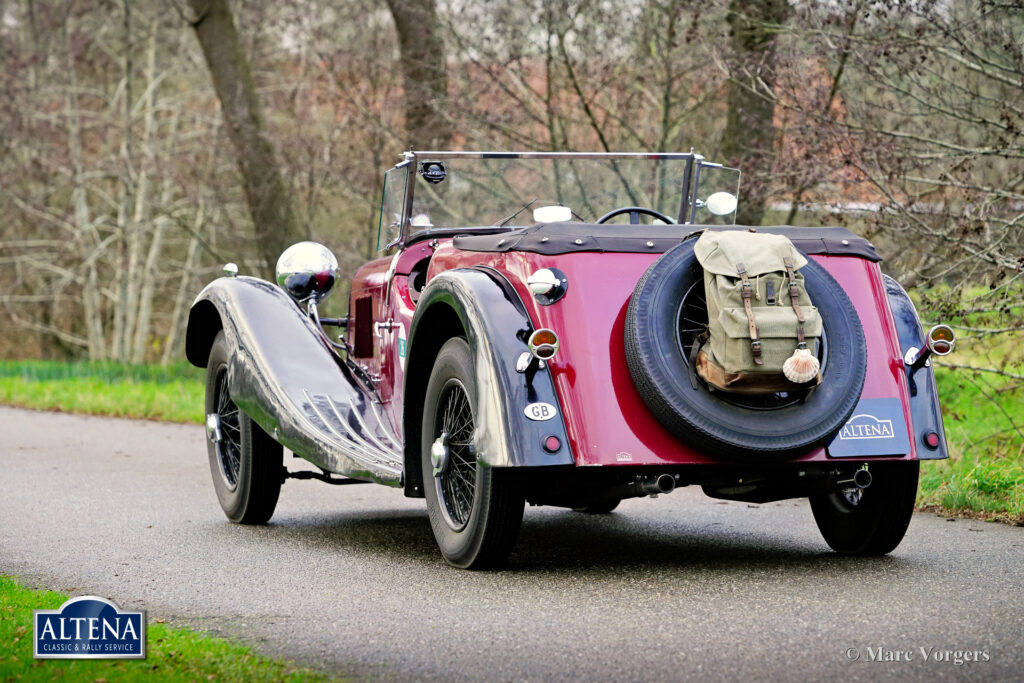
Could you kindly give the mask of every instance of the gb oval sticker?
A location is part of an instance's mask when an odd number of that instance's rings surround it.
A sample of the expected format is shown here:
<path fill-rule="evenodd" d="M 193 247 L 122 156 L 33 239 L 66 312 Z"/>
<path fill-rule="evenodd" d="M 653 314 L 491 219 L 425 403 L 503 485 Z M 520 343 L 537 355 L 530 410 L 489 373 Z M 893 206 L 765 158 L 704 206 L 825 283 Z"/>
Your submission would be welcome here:
<path fill-rule="evenodd" d="M 553 405 L 542 402 L 529 404 L 523 411 L 527 418 L 536 421 L 545 421 L 557 416 L 557 410 Z"/>

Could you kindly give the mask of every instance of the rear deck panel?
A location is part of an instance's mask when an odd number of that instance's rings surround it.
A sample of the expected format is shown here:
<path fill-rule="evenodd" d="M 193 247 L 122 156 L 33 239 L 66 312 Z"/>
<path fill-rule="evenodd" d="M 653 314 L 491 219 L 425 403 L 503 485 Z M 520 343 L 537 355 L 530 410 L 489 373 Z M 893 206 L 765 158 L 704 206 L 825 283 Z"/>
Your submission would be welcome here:
<path fill-rule="evenodd" d="M 554 255 L 518 251 L 483 253 L 462 251 L 445 246 L 440 247 L 430 268 L 434 272 L 486 263 L 506 276 L 521 296 L 536 327 L 548 327 L 558 332 L 562 348 L 549 365 L 561 405 L 577 466 L 711 464 L 722 462 L 682 443 L 666 430 L 648 410 L 633 384 L 626 361 L 624 343 L 626 310 L 635 285 L 660 254 L 582 252 Z M 843 286 L 860 316 L 868 350 L 868 368 L 862 395 L 866 399 L 890 398 L 908 406 L 907 382 L 879 265 L 861 257 L 813 256 Z M 566 274 L 569 284 L 565 298 L 550 306 L 539 305 L 524 283 L 537 268 L 557 267 Z M 817 462 L 831 460 L 823 447 L 808 453 L 796 461 Z M 903 459 L 916 457 L 912 439 L 909 452 L 896 457 Z M 907 432 L 913 434 L 907 410 L 903 410 Z"/>

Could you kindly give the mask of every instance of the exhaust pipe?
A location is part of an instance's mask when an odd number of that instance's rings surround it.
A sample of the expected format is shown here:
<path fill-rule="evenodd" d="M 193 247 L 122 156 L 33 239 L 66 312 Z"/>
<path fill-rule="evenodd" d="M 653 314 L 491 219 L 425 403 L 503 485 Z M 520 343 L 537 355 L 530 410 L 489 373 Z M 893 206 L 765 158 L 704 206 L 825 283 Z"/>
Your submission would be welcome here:
<path fill-rule="evenodd" d="M 835 472 L 833 481 L 834 486 L 839 489 L 847 489 L 852 488 L 865 489 L 871 485 L 872 481 L 872 475 L 868 470 L 862 469 L 858 469 L 850 476 L 840 479 L 841 473 Z"/>
<path fill-rule="evenodd" d="M 592 497 L 583 495 L 571 501 L 568 507 L 581 508 L 598 505 L 609 502 L 647 496 L 655 497 L 660 494 L 671 493 L 678 486 L 674 475 L 666 473 L 652 475 L 638 475 L 630 481 L 603 490 L 597 495 Z M 561 502 L 547 504 L 566 505 L 564 498 Z"/>
<path fill-rule="evenodd" d="M 675 477 L 670 474 L 665 473 L 658 475 L 637 477 L 636 488 L 639 496 L 651 496 L 670 493 L 675 489 L 676 485 Z"/>

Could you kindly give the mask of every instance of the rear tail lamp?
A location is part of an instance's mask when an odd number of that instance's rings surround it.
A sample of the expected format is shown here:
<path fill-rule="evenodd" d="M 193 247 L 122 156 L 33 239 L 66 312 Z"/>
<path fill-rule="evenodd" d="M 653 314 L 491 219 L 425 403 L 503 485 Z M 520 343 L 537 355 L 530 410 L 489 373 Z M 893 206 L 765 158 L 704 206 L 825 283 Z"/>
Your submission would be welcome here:
<path fill-rule="evenodd" d="M 533 356 L 541 360 L 549 360 L 557 353 L 559 346 L 559 340 L 553 330 L 541 328 L 532 333 L 528 340 L 528 346 Z"/>
<path fill-rule="evenodd" d="M 932 352 L 936 355 L 941 356 L 947 355 L 953 351 L 955 344 L 955 335 L 951 327 L 947 325 L 937 325 L 929 331 L 927 338 L 927 343 Z"/>
<path fill-rule="evenodd" d="M 932 327 L 926 335 L 924 348 L 910 347 L 904 357 L 905 364 L 910 367 L 912 372 L 928 364 L 928 360 L 931 355 L 942 356 L 949 355 L 954 349 L 956 340 L 954 331 L 947 325 L 941 324 Z"/>

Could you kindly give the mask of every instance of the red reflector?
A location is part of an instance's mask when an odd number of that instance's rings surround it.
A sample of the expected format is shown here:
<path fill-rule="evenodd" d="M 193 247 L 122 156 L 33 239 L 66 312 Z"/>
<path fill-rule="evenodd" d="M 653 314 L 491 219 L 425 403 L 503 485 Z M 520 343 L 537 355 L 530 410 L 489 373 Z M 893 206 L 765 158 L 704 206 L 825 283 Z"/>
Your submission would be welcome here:
<path fill-rule="evenodd" d="M 926 433 L 924 437 L 924 441 L 927 446 L 932 449 L 938 448 L 940 441 L 939 435 L 935 431 Z"/>
<path fill-rule="evenodd" d="M 551 453 L 557 452 L 561 446 L 560 440 L 554 435 L 550 435 L 545 438 L 543 444 L 544 449 L 548 452 Z"/>

